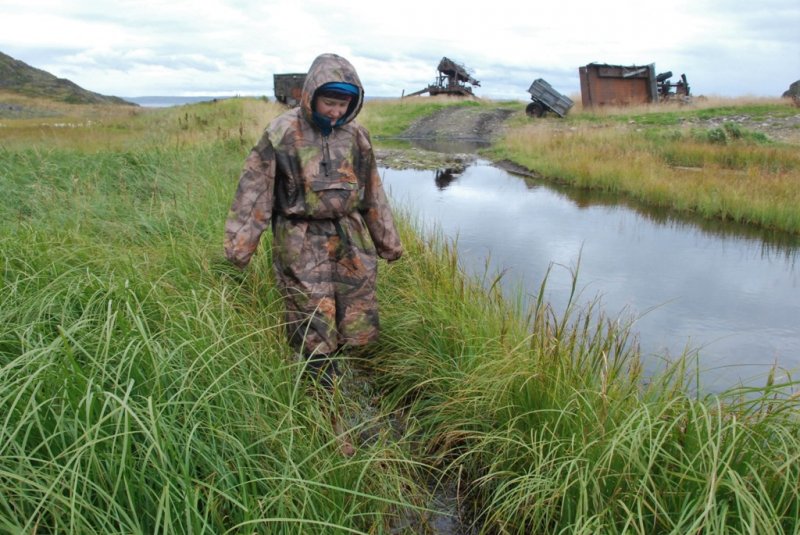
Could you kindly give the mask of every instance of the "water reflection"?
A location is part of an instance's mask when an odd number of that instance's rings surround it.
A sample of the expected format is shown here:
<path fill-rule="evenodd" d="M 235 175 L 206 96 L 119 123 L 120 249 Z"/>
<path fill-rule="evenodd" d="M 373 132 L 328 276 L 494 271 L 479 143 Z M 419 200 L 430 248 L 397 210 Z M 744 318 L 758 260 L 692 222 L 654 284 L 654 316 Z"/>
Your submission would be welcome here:
<path fill-rule="evenodd" d="M 435 176 L 434 181 L 438 189 L 443 190 L 448 186 L 459 176 L 463 169 L 446 168 L 444 169 L 440 169 L 435 171 Z"/>
<path fill-rule="evenodd" d="M 789 370 L 800 367 L 800 285 L 797 264 L 800 241 L 797 237 L 730 224 L 679 218 L 667 212 L 600 195 L 517 176 L 480 160 L 461 172 L 382 169 L 382 174 L 393 201 L 405 205 L 428 228 L 438 227 L 447 236 L 458 237 L 459 255 L 466 269 L 480 277 L 488 266 L 493 273 L 504 271 L 503 286 L 512 292 L 522 285 L 532 299 L 549 269 L 545 298 L 557 308 L 565 306 L 571 288 L 573 271 L 577 271 L 582 300 L 589 301 L 599 298 L 608 315 L 630 317 L 651 370 L 659 366 L 662 359 L 681 354 L 687 347 L 697 352 L 704 372 L 702 382 L 705 389 L 714 390 L 742 382 L 760 384 L 774 363 Z"/>
<path fill-rule="evenodd" d="M 512 175 L 518 176 L 525 181 L 529 188 L 547 187 L 562 194 L 580 208 L 590 208 L 596 206 L 624 206 L 635 211 L 650 222 L 686 229 L 687 232 L 697 228 L 721 238 L 747 238 L 759 241 L 765 259 L 771 256 L 785 256 L 786 260 L 793 262 L 797 259 L 800 245 L 800 236 L 768 229 L 762 229 L 741 223 L 718 220 L 711 220 L 692 214 L 676 215 L 674 211 L 644 204 L 632 199 L 622 199 L 618 196 L 610 193 L 576 188 L 544 181 L 528 175 L 507 171 Z"/>

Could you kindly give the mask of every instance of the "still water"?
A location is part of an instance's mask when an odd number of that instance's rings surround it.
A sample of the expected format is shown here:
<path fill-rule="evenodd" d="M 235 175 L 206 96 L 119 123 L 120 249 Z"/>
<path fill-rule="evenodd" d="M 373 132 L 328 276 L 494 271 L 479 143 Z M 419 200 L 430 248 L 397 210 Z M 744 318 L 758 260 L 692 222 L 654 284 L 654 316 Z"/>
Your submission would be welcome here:
<path fill-rule="evenodd" d="M 521 287 L 533 301 L 547 272 L 546 298 L 559 312 L 566 305 L 576 270 L 580 304 L 598 300 L 605 315 L 633 322 L 648 372 L 661 368 L 664 361 L 688 351 L 697 356 L 701 370 L 701 390 L 716 391 L 739 384 L 762 385 L 770 368 L 777 363 L 780 378 L 800 371 L 800 241 L 796 237 L 757 234 L 744 228 L 681 220 L 655 212 L 513 175 L 480 159 L 462 172 L 381 169 L 385 186 L 394 203 L 418 221 L 424 231 L 437 230 L 450 240 L 457 240 L 459 260 L 466 271 L 477 276 L 504 271 L 502 282 L 509 292 Z"/>

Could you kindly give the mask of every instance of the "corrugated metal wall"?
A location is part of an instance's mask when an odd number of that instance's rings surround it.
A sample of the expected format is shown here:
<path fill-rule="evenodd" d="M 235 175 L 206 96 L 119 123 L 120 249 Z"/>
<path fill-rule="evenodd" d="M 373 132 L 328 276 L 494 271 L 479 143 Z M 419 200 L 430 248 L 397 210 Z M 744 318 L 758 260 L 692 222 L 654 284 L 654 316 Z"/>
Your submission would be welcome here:
<path fill-rule="evenodd" d="M 579 68 L 581 88 L 582 103 L 585 108 L 596 106 L 642 104 L 651 103 L 657 100 L 655 65 L 651 64 L 643 66 L 623 66 L 592 63 Z"/>

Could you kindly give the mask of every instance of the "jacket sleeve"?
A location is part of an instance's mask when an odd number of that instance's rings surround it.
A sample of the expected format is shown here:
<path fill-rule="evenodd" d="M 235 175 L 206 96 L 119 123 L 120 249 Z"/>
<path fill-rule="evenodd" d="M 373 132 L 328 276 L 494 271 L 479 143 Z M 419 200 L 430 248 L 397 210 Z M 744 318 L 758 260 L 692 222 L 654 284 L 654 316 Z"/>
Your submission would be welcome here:
<path fill-rule="evenodd" d="M 276 168 L 274 150 L 265 131 L 258 144 L 254 147 L 246 158 L 232 205 L 225 224 L 224 248 L 226 256 L 230 262 L 241 268 L 246 267 L 257 248 L 262 233 L 269 226 L 273 207 L 275 172 Z"/>
<path fill-rule="evenodd" d="M 360 210 L 365 220 L 369 232 L 379 256 L 389 261 L 394 261 L 402 256 L 403 250 L 395 224 L 392 212 L 379 175 L 373 149 L 366 130 L 361 129 L 359 147 L 361 151 L 362 163 L 360 171 L 364 174 L 365 184 L 364 195 Z"/>

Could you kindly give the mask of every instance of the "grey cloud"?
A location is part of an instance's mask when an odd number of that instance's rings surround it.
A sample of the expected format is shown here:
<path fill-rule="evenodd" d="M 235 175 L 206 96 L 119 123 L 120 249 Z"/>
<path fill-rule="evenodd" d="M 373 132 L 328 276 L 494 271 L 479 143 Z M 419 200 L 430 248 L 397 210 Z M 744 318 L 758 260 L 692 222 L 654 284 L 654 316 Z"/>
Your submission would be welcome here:
<path fill-rule="evenodd" d="M 467 27 L 445 28 L 428 35 L 415 35 L 416 27 L 391 28 L 373 22 L 380 19 L 373 10 L 364 10 L 361 18 L 354 15 L 359 5 L 338 6 L 335 14 L 348 21 L 349 32 L 339 32 L 327 2 L 313 1 L 296 11 L 314 28 L 300 44 L 293 40 L 296 27 L 272 16 L 277 11 L 292 11 L 285 2 L 268 0 L 249 4 L 221 2 L 213 14 L 198 7 L 197 13 L 186 13 L 182 5 L 161 5 L 148 11 L 137 8 L 135 0 L 120 0 L 116 9 L 97 9 L 86 4 L 59 7 L 65 25 L 72 19 L 81 24 L 95 23 L 114 38 L 112 43 L 89 39 L 83 49 L 68 41 L 64 48 L 37 49 L 35 44 L 22 48 L 0 41 L 0 51 L 61 76 L 81 74 L 92 90 L 118 92 L 119 85 L 151 84 L 157 94 L 188 83 L 184 91 L 201 92 L 225 85 L 243 93 L 270 85 L 272 73 L 305 70 L 318 52 L 338 50 L 354 62 L 371 96 L 393 96 L 420 89 L 435 80 L 437 64 L 443 55 L 466 65 L 482 83 L 475 93 L 486 98 L 528 98 L 527 89 L 533 80 L 541 77 L 567 96 L 579 91 L 578 67 L 596 60 L 614 63 L 629 56 L 632 62 L 655 62 L 658 72 L 686 73 L 696 93 L 728 95 L 779 95 L 800 72 L 796 33 L 800 23 L 800 5 L 794 0 L 695 0 L 678 19 L 667 12 L 665 19 L 686 25 L 691 40 L 673 40 L 675 27 L 653 29 L 653 40 L 638 46 L 626 46 L 621 37 L 609 41 L 601 28 L 583 41 L 567 40 L 558 23 L 514 17 L 477 28 L 484 21 L 467 18 Z M 159 72 L 153 80 L 143 80 L 147 72 Z M 125 80 L 125 73 L 135 73 L 132 80 Z M 248 64 L 256 56 L 256 65 Z"/>

